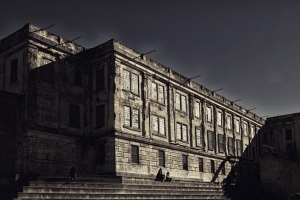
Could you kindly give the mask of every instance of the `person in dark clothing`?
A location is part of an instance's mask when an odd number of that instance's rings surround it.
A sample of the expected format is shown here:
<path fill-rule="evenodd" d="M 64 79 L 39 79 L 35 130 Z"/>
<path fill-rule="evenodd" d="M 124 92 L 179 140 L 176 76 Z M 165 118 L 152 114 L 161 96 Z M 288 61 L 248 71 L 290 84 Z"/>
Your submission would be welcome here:
<path fill-rule="evenodd" d="M 163 181 L 165 176 L 162 172 L 162 169 L 160 168 L 157 174 L 155 181 Z"/>
<path fill-rule="evenodd" d="M 74 183 L 75 179 L 77 172 L 75 167 L 73 165 L 69 172 L 69 177 L 71 180 L 72 183 L 73 181 Z"/>
<path fill-rule="evenodd" d="M 169 172 L 167 172 L 165 181 L 167 182 L 171 182 L 172 179 Z"/>

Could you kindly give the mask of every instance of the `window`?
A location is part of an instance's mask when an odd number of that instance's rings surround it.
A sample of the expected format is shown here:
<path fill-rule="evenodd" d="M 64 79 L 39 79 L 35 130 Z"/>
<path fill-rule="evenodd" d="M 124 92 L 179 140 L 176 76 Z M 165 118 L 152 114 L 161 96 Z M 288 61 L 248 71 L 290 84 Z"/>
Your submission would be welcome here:
<path fill-rule="evenodd" d="M 225 149 L 225 139 L 224 135 L 218 134 L 218 139 L 219 147 L 219 151 L 220 153 L 224 153 Z"/>
<path fill-rule="evenodd" d="M 212 122 L 212 108 L 209 106 L 207 106 L 207 122 Z"/>
<path fill-rule="evenodd" d="M 211 131 L 208 131 L 208 149 L 211 150 L 215 150 L 215 142 L 216 138 L 215 137 L 215 133 Z"/>
<path fill-rule="evenodd" d="M 222 165 L 221 174 L 224 175 L 225 175 L 225 162 L 223 166 Z"/>
<path fill-rule="evenodd" d="M 124 106 L 124 114 L 125 120 L 124 125 L 130 127 L 134 128 L 139 129 L 139 110 L 134 108 L 132 108 L 128 106 Z"/>
<path fill-rule="evenodd" d="M 165 102 L 164 95 L 164 87 L 158 84 L 154 83 L 152 83 L 152 99 L 162 104 L 166 103 Z"/>
<path fill-rule="evenodd" d="M 219 112 L 218 110 L 217 117 L 217 124 L 218 126 L 222 126 L 222 112 Z"/>
<path fill-rule="evenodd" d="M 231 116 L 227 116 L 227 127 L 230 131 L 231 129 L 231 122 L 232 124 L 231 120 Z"/>
<path fill-rule="evenodd" d="M 97 163 L 100 164 L 104 164 L 105 162 L 105 143 L 100 143 L 98 146 L 98 154 Z"/>
<path fill-rule="evenodd" d="M 236 133 L 240 133 L 240 123 L 238 119 L 235 120 L 235 124 L 236 130 L 235 131 Z"/>
<path fill-rule="evenodd" d="M 41 69 L 41 79 L 46 82 L 51 83 L 53 83 L 53 79 L 54 73 L 53 64 L 51 63 L 40 67 Z"/>
<path fill-rule="evenodd" d="M 163 117 L 159 117 L 154 115 L 152 116 L 153 132 L 154 133 L 158 134 L 160 135 L 164 135 L 165 137 L 165 119 Z"/>
<path fill-rule="evenodd" d="M 215 173 L 215 164 L 214 160 L 211 160 L 211 173 Z"/>
<path fill-rule="evenodd" d="M 124 84 L 123 89 L 128 91 L 132 91 L 131 92 L 138 95 L 139 93 L 139 76 L 136 74 L 126 70 L 124 70 Z"/>
<path fill-rule="evenodd" d="M 237 152 L 237 156 L 242 156 L 242 147 L 241 140 L 236 140 Z"/>
<path fill-rule="evenodd" d="M 71 103 L 70 107 L 69 120 L 70 127 L 72 127 L 79 128 L 80 126 L 80 110 L 79 106 L 75 105 L 72 105 Z"/>
<path fill-rule="evenodd" d="M 139 164 L 139 147 L 134 145 L 131 145 L 131 155 L 132 161 L 131 159 L 132 163 L 136 163 Z"/>
<path fill-rule="evenodd" d="M 188 170 L 188 156 L 186 155 L 182 155 L 182 162 L 183 168 L 184 170 Z"/>
<path fill-rule="evenodd" d="M 177 139 L 180 140 L 187 142 L 187 126 L 183 124 L 179 123 L 177 123 Z"/>
<path fill-rule="evenodd" d="M 205 145 L 204 142 L 204 134 L 201 129 L 200 127 L 195 127 L 196 135 L 196 146 L 199 147 L 203 147 L 203 149 Z"/>
<path fill-rule="evenodd" d="M 165 152 L 161 150 L 159 150 L 158 154 L 159 152 L 159 166 L 165 167 Z"/>
<path fill-rule="evenodd" d="M 104 81 L 104 77 L 105 79 L 104 74 L 104 68 L 102 68 L 97 70 L 96 71 L 96 91 L 100 91 L 104 89 L 105 86 Z"/>
<path fill-rule="evenodd" d="M 74 84 L 77 86 L 81 87 L 82 85 L 82 71 L 78 69 L 75 69 L 74 76 Z"/>
<path fill-rule="evenodd" d="M 254 138 L 254 127 L 252 126 L 250 126 L 250 137 L 253 138 Z"/>
<path fill-rule="evenodd" d="M 199 158 L 199 170 L 200 172 L 204 172 L 203 159 L 204 158 Z"/>
<path fill-rule="evenodd" d="M 195 116 L 196 118 L 200 118 L 200 102 L 196 101 L 195 104 L 195 108 L 194 106 L 195 112 Z"/>
<path fill-rule="evenodd" d="M 11 61 L 11 72 L 10 81 L 11 83 L 17 81 L 17 77 L 18 73 L 17 74 L 18 68 L 17 70 L 18 66 L 18 60 L 17 58 Z"/>
<path fill-rule="evenodd" d="M 286 129 L 285 133 L 286 131 L 286 140 L 292 140 L 292 130 L 290 129 Z"/>
<path fill-rule="evenodd" d="M 96 128 L 103 127 L 105 123 L 105 105 L 103 104 L 104 105 L 97 106 L 96 109 Z"/>
<path fill-rule="evenodd" d="M 228 139 L 228 151 L 229 155 L 234 155 L 234 139 L 230 137 Z"/>
<path fill-rule="evenodd" d="M 243 123 L 243 130 L 244 136 L 245 136 L 249 135 L 246 133 L 248 133 L 247 124 L 245 123 Z"/>
<path fill-rule="evenodd" d="M 176 93 L 176 98 L 175 96 L 176 100 L 175 98 L 176 103 L 175 101 L 176 105 L 175 106 L 176 110 L 179 110 L 185 112 L 187 111 L 186 98 L 187 97 L 178 93 Z"/>

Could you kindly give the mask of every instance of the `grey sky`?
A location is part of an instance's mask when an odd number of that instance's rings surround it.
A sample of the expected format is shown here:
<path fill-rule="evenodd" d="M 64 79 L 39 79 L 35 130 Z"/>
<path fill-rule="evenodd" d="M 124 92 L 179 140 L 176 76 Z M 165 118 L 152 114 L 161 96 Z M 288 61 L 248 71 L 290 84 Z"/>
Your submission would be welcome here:
<path fill-rule="evenodd" d="M 41 27 L 46 27 L 54 23 L 56 25 L 48 30 L 69 40 L 81 36 L 76 42 L 82 46 L 93 47 L 105 42 L 104 38 L 98 36 L 98 32 L 109 38 L 115 38 L 130 47 L 142 53 L 157 50 L 148 56 L 180 73 L 187 77 L 202 75 L 201 77 L 193 80 L 212 90 L 224 88 L 224 90 L 216 92 L 230 100 L 244 99 L 237 103 L 247 109 L 258 108 L 252 111 L 261 116 L 267 115 L 272 116 L 300 112 L 300 93 L 298 92 L 300 69 L 300 1 L 200 1 L 183 0 L 139 1 L 129 0 L 111 1 L 66 1 L 46 1 L 40 0 L 22 1 L 5 0 L 1 2 L 0 23 L 0 36 L 5 37 L 29 22 Z"/>

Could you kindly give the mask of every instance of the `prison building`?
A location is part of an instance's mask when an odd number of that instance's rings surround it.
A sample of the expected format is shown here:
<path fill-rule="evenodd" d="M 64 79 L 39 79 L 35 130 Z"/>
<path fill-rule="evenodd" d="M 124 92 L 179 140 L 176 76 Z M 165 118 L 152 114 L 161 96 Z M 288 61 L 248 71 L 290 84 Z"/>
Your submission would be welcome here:
<path fill-rule="evenodd" d="M 0 138 L 10 135 L 16 139 L 6 142 L 6 148 L 1 148 L 0 159 L 2 163 L 7 158 L 3 155 L 12 155 L 11 167 L 0 166 L 0 174 L 17 174 L 29 172 L 56 174 L 66 174 L 73 164 L 80 174 L 101 174 L 123 176 L 137 175 L 144 176 L 155 175 L 160 168 L 165 172 L 169 171 L 172 176 L 181 179 L 189 178 L 205 182 L 215 181 L 220 182 L 228 175 L 235 163 L 239 163 L 238 173 L 245 178 L 251 178 L 259 169 L 259 159 L 258 147 L 260 143 L 258 133 L 265 121 L 260 117 L 186 77 L 165 66 L 113 39 L 89 49 L 51 33 L 32 24 L 26 24 L 24 27 L 0 41 L 0 88 L 5 97 L 12 93 L 23 99 L 18 116 L 22 122 L 17 130 L 1 123 Z M 5 119 L 5 113 L 1 112 L 1 117 Z M 9 126 L 16 126 L 11 122 Z"/>

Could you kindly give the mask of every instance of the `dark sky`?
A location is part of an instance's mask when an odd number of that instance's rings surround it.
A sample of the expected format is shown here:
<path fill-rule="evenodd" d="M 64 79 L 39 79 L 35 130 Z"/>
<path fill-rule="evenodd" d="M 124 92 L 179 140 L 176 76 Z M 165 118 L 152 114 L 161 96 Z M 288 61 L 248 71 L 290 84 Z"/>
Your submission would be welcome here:
<path fill-rule="evenodd" d="M 114 38 L 126 45 L 142 53 L 148 52 L 155 49 L 157 51 L 148 55 L 148 56 L 187 77 L 202 76 L 193 80 L 212 90 L 225 88 L 217 93 L 230 100 L 243 99 L 237 103 L 247 109 L 258 108 L 252 111 L 260 116 L 273 116 L 291 113 L 300 112 L 300 94 L 299 90 L 300 60 L 300 1 L 225 1 L 159 0 L 154 1 L 131 0 L 81 1 L 75 0 L 55 1 L 32 0 L 28 1 L 2 0 L 0 4 L 0 37 L 5 37 L 22 27 L 29 22 L 43 28 L 55 24 L 49 31 L 70 40 L 80 36 L 82 37 L 76 41 L 80 45 L 91 48 L 106 41 L 98 33 L 110 38 Z"/>

